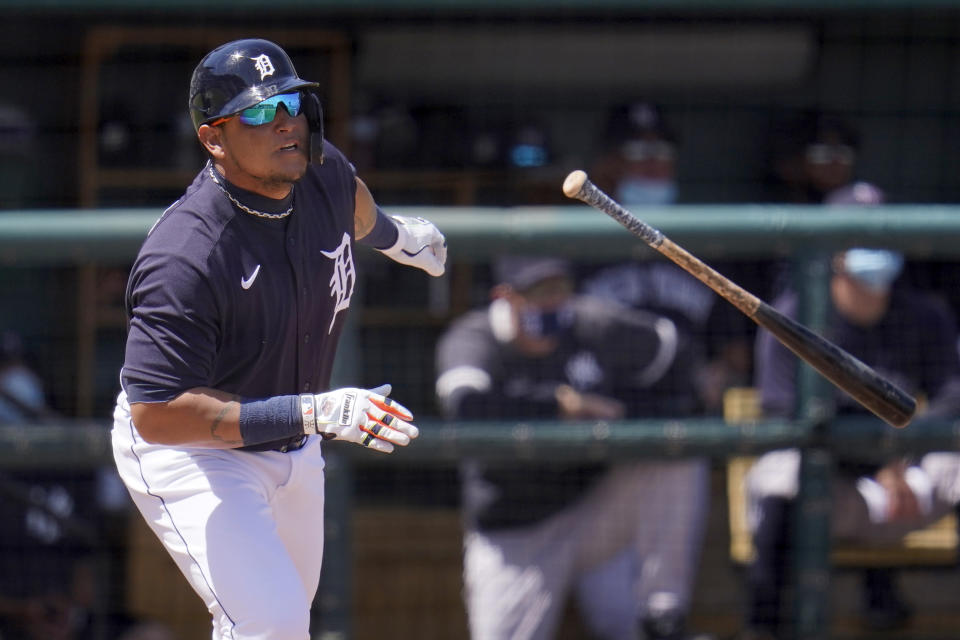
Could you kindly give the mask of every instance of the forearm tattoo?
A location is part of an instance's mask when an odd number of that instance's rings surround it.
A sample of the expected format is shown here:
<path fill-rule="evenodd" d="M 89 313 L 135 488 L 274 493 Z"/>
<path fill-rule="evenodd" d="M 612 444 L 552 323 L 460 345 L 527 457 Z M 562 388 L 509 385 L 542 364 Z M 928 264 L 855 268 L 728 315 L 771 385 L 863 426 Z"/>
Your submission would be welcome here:
<path fill-rule="evenodd" d="M 230 446 L 239 446 L 243 444 L 242 439 L 226 439 L 221 432 L 221 426 L 229 411 L 235 406 L 239 408 L 240 404 L 240 396 L 235 395 L 227 402 L 226 402 L 221 410 L 214 419 L 210 429 L 211 437 L 214 442 L 221 442 Z"/>

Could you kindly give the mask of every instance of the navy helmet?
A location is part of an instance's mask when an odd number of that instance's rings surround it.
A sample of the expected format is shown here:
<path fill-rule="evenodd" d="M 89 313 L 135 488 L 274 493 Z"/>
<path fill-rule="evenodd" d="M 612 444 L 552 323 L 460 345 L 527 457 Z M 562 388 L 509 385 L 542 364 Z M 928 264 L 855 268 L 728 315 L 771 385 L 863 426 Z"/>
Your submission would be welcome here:
<path fill-rule="evenodd" d="M 302 79 L 298 76 L 290 58 L 280 46 L 265 39 L 242 39 L 223 44 L 207 54 L 194 70 L 191 80 L 189 96 L 189 108 L 195 129 L 221 118 L 236 114 L 276 95 L 298 90 L 303 94 L 304 110 L 311 132 L 311 149 L 322 155 L 323 117 L 319 94 L 319 84 Z"/>

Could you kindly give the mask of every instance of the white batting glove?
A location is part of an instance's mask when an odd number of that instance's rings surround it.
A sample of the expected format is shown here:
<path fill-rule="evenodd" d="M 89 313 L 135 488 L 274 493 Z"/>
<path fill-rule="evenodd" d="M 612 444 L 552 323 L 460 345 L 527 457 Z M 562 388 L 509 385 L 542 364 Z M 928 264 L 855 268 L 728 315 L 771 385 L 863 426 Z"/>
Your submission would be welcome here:
<path fill-rule="evenodd" d="M 420 434 L 417 427 L 407 422 L 413 418 L 412 413 L 400 404 L 386 397 L 391 391 L 391 385 L 387 384 L 369 390 L 354 388 L 344 388 L 320 394 L 300 394 L 301 411 L 305 433 L 350 441 L 386 453 L 393 452 L 394 445 L 405 446 Z"/>
<path fill-rule="evenodd" d="M 420 268 L 433 276 L 439 276 L 444 273 L 447 250 L 446 241 L 443 235 L 434 224 L 423 218 L 391 215 L 398 228 L 398 239 L 394 245 L 380 251 L 398 263 Z"/>

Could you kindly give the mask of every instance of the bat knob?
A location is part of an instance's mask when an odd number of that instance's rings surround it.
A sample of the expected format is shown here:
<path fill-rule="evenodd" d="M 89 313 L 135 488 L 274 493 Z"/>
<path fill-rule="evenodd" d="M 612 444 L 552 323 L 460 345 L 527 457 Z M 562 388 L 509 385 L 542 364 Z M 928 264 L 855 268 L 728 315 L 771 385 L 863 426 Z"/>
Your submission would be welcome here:
<path fill-rule="evenodd" d="M 587 180 L 587 174 L 582 170 L 575 170 L 568 174 L 563 183 L 563 191 L 566 196 L 570 198 L 576 198 L 578 194 Z"/>

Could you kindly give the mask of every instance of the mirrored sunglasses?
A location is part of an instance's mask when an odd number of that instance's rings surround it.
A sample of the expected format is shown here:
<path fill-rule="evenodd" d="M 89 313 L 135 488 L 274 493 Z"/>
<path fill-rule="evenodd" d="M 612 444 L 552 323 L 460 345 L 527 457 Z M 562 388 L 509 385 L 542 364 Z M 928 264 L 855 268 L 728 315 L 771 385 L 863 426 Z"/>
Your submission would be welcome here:
<path fill-rule="evenodd" d="M 290 93 L 280 94 L 264 100 L 257 104 L 242 111 L 237 115 L 242 123 L 252 126 L 257 126 L 269 123 L 275 119 L 277 110 L 280 104 L 284 106 L 291 117 L 299 115 L 301 107 L 301 92 Z M 211 123 L 211 126 L 216 126 L 225 122 L 234 116 L 229 116 L 217 120 Z"/>

